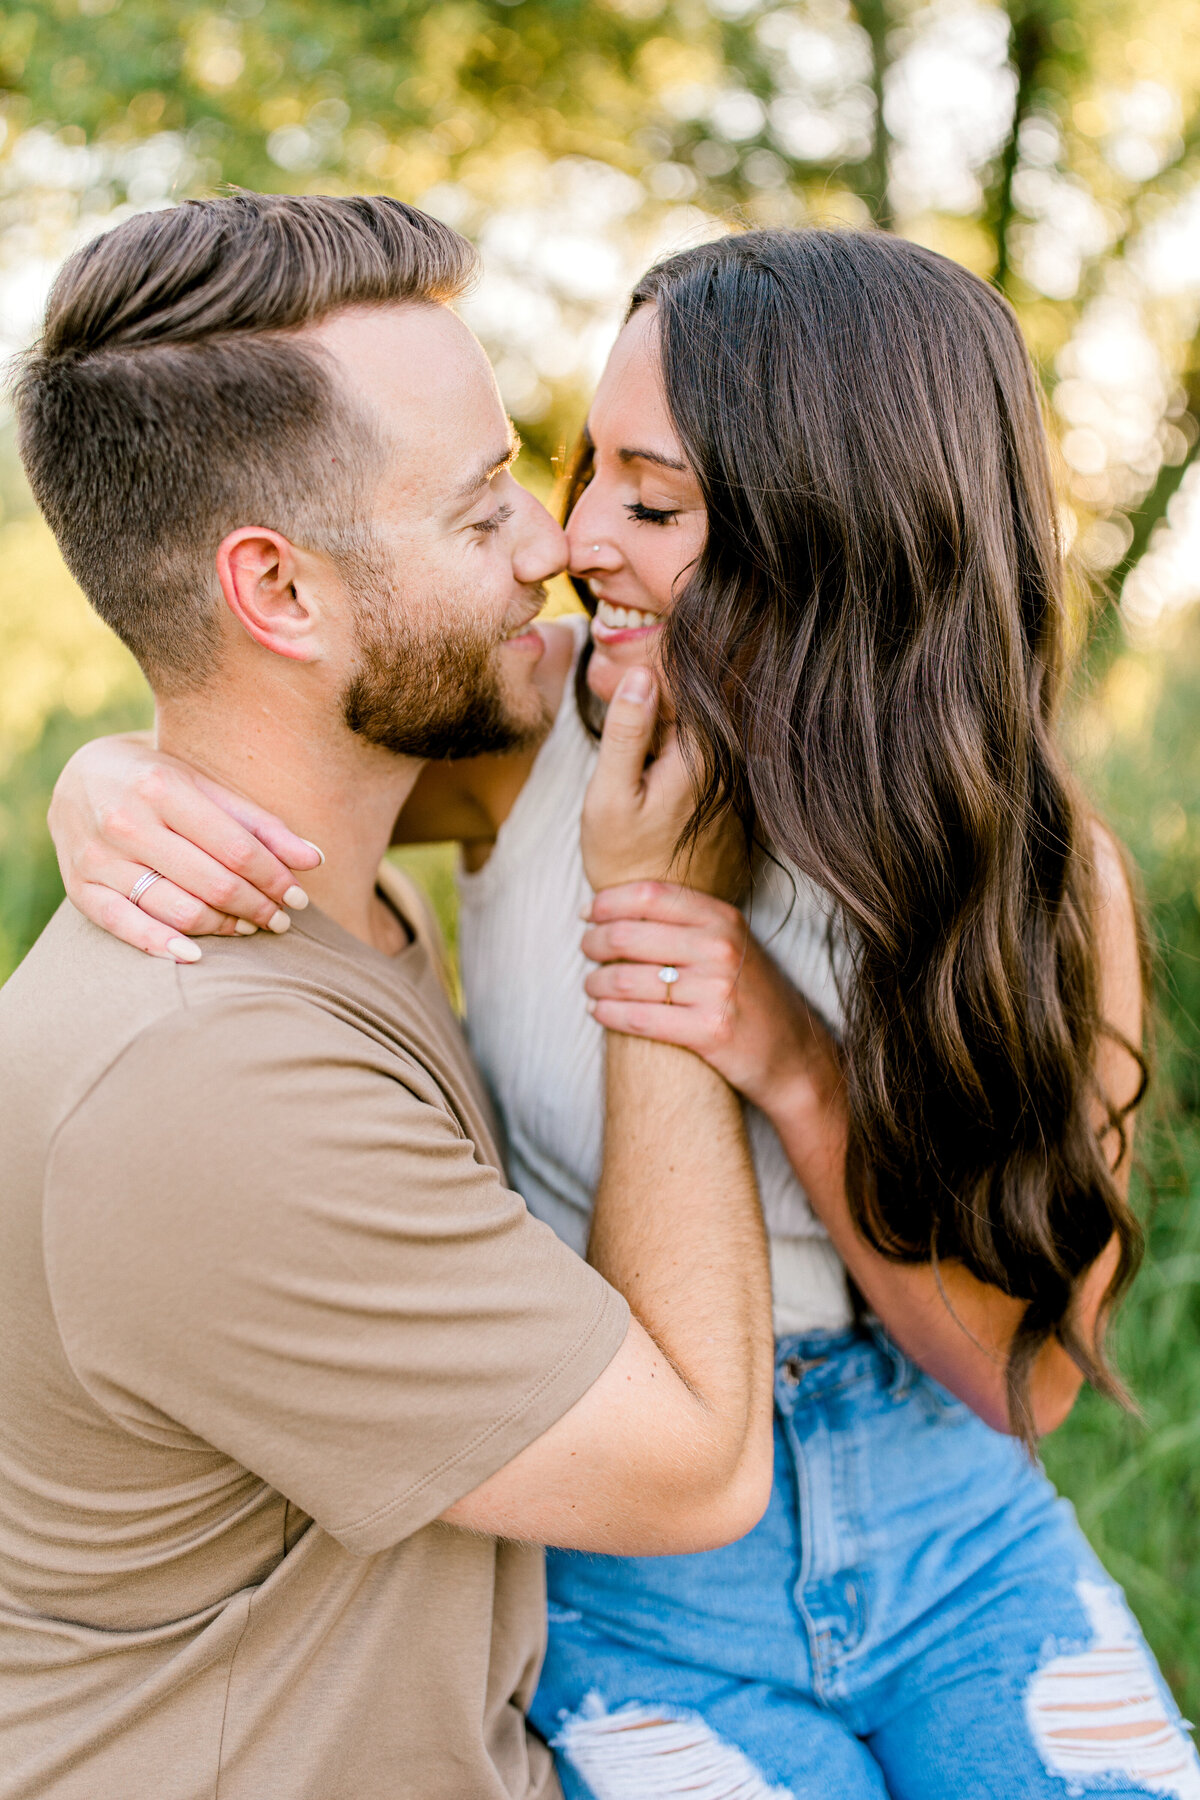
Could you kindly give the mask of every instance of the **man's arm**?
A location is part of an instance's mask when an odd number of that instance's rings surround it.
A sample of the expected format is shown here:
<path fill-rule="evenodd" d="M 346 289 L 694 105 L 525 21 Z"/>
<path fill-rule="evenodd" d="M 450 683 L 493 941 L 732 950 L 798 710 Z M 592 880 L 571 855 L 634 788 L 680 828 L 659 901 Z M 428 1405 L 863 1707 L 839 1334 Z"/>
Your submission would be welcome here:
<path fill-rule="evenodd" d="M 449 1522 L 500 1535 L 616 1554 L 680 1553 L 710 1548 L 745 1534 L 763 1513 L 770 1490 L 772 1357 L 770 1286 L 764 1230 L 738 1102 L 726 1085 L 687 1051 L 610 1036 L 605 1165 L 597 1198 L 588 1260 L 628 1299 L 634 1316 L 622 1349 L 583 1397 L 541 1437 L 443 1515 Z"/>
<path fill-rule="evenodd" d="M 155 748 L 152 733 L 130 733 L 92 740 L 67 762 L 56 784 L 48 821 L 67 895 L 78 910 L 99 927 L 145 953 L 188 962 L 199 956 L 178 935 L 232 935 L 244 924 L 277 931 L 285 927 L 280 910 L 308 904 L 296 876 L 324 861 L 320 850 L 294 834 L 278 818 Z M 394 844 L 459 841 L 475 867 L 484 861 L 536 760 L 536 750 L 427 764 L 395 824 Z M 549 623 L 541 628 L 547 648 L 536 678 L 550 719 L 563 703 L 575 640 L 570 629 Z M 161 875 L 143 903 L 132 904 L 127 895 L 147 867 Z"/>
<path fill-rule="evenodd" d="M 611 1034 L 608 1039 L 605 1163 L 596 1197 L 589 1260 L 629 1301 L 634 1317 L 622 1348 L 597 1381 L 559 1421 L 443 1515 L 449 1522 L 492 1533 L 618 1554 L 678 1553 L 708 1548 L 746 1533 L 764 1510 L 771 1485 L 773 1348 L 769 1270 L 764 1228 L 738 1100 L 722 1079 L 688 1051 Z M 619 696 L 609 709 L 591 824 L 613 848 L 591 878 L 598 885 L 624 875 L 615 846 L 634 845 L 631 855 L 644 860 L 656 821 L 663 865 L 668 864 L 688 798 L 686 772 L 667 761 L 645 782 L 642 771 L 653 724 L 653 705 Z"/>

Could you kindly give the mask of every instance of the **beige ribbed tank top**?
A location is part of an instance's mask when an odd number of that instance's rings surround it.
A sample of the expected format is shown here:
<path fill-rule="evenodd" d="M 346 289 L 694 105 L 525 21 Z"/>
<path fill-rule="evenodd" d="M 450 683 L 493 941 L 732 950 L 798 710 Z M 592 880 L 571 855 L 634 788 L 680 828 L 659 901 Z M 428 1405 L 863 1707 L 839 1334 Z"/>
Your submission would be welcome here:
<path fill-rule="evenodd" d="M 533 1212 L 583 1255 L 601 1162 L 603 1129 L 603 1031 L 586 1012 L 580 911 L 591 898 L 579 849 L 583 797 L 596 759 L 596 745 L 579 718 L 569 679 L 557 718 L 485 867 L 475 873 L 460 872 L 460 954 L 469 1041 L 495 1101 L 506 1136 L 510 1179 Z M 773 1128 L 757 1109 L 747 1108 L 747 1126 L 770 1240 L 776 1335 L 843 1326 L 852 1318 L 844 1267 L 810 1208 Z M 757 937 L 822 1015 L 837 1027 L 840 1010 L 821 893 L 806 880 L 765 862 L 757 874 L 747 911 Z M 570 621 L 580 650 L 586 635 L 586 620 Z"/>

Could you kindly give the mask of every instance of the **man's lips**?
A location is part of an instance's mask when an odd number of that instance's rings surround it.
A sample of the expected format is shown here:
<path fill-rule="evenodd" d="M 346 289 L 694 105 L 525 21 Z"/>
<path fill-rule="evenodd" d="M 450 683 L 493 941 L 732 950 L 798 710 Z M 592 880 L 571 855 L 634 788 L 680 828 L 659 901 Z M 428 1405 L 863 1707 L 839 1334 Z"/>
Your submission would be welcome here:
<path fill-rule="evenodd" d="M 503 642 L 509 642 L 527 634 L 544 607 L 547 597 L 545 589 L 542 587 L 536 590 L 536 604 L 519 620 L 507 629 Z"/>
<path fill-rule="evenodd" d="M 614 644 L 643 638 L 662 625 L 661 615 L 644 610 L 620 606 L 606 599 L 600 599 L 592 623 L 592 636 L 598 643 Z"/>

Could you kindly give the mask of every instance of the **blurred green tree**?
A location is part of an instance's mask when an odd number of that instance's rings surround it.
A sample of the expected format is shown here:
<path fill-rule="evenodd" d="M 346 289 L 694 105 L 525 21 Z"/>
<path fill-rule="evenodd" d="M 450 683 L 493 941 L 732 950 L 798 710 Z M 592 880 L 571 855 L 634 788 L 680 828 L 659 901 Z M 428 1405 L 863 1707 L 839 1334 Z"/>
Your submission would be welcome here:
<path fill-rule="evenodd" d="M 1061 448 L 1064 534 L 1102 605 L 1073 721 L 1078 758 L 1102 805 L 1134 852 L 1152 904 L 1161 964 L 1161 1110 L 1170 1124 L 1144 1132 L 1159 1195 L 1150 1266 L 1121 1323 L 1124 1362 L 1147 1411 L 1143 1425 L 1086 1396 L 1047 1458 L 1134 1601 L 1185 1707 L 1200 1708 L 1200 1598 L 1194 1551 L 1200 1360 L 1200 748 L 1196 702 L 1200 673 L 1199 569 L 1180 548 L 1200 532 L 1200 0 L 443 0 L 15 0 L 0 17 L 0 314 L 24 295 L 29 328 L 40 281 L 66 249 L 134 208 L 212 192 L 225 184 L 288 191 L 385 191 L 435 210 L 480 241 L 489 271 L 471 312 L 532 450 L 531 479 L 546 485 L 560 441 L 574 429 L 629 280 L 662 247 L 733 225 L 871 221 L 944 251 L 998 284 L 1016 308 L 1044 379 Z M 71 747 L 103 725 L 143 721 L 147 695 L 131 665 L 88 634 L 92 627 L 0 447 L 0 974 L 21 956 L 59 894 L 42 818 L 52 777 Z M 452 924 L 450 861 L 435 847 L 414 862 Z"/>

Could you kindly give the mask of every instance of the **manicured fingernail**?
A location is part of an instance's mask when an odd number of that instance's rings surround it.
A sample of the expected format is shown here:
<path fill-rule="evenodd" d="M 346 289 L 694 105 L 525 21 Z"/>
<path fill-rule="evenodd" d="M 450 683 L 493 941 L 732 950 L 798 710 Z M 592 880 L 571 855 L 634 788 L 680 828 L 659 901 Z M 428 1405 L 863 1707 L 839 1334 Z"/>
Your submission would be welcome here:
<path fill-rule="evenodd" d="M 586 1004 L 586 1010 L 589 1015 L 594 1017 L 597 1009 L 597 1003 L 589 999 Z"/>
<path fill-rule="evenodd" d="M 590 922 L 592 917 L 592 910 L 590 906 L 586 906 L 580 909 L 578 916 L 583 922 Z"/>
<path fill-rule="evenodd" d="M 277 909 L 268 922 L 268 929 L 277 934 L 283 934 L 289 930 L 291 921 L 287 913 Z"/>
<path fill-rule="evenodd" d="M 649 670 L 643 667 L 636 667 L 627 671 L 622 678 L 617 689 L 618 698 L 644 704 L 649 698 L 651 691 L 651 675 Z"/>
<path fill-rule="evenodd" d="M 169 940 L 166 947 L 169 952 L 177 961 L 187 963 L 194 963 L 200 960 L 202 956 L 202 952 L 199 946 L 187 938 L 176 936 Z"/>
<path fill-rule="evenodd" d="M 242 919 L 238 919 L 235 924 L 235 930 L 237 934 L 245 936 L 256 934 L 258 930 L 258 926 L 249 921 Z"/>
<path fill-rule="evenodd" d="M 309 840 L 301 838 L 299 841 L 306 844 L 316 853 L 320 860 L 319 866 L 324 866 L 326 860 L 325 855 L 318 845 Z"/>
<path fill-rule="evenodd" d="M 296 885 L 292 885 L 284 893 L 282 897 L 285 906 L 298 910 L 304 910 L 309 904 L 309 898 L 303 889 Z"/>

